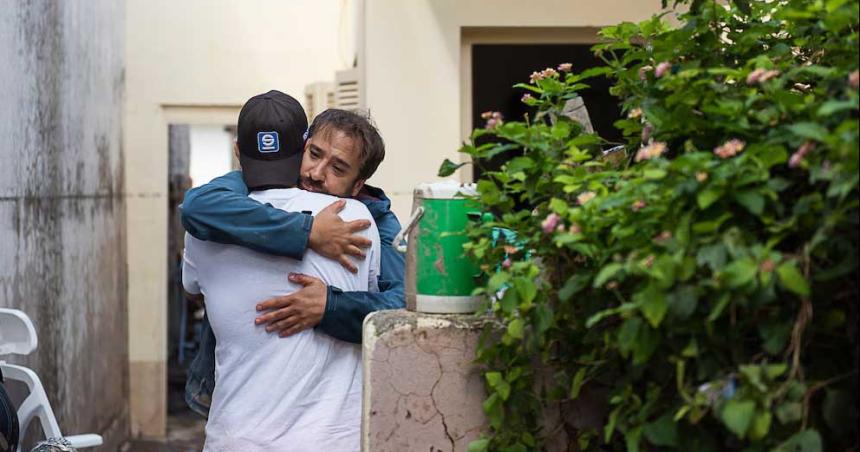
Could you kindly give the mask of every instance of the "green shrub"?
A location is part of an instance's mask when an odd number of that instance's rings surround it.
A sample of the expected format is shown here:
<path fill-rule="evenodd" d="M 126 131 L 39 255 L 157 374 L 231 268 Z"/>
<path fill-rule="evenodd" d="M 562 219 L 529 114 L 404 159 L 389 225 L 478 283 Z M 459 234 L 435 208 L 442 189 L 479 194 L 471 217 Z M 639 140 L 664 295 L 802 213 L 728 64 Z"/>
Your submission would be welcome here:
<path fill-rule="evenodd" d="M 571 439 L 579 449 L 796 450 L 840 450 L 857 446 L 858 90 L 858 0 L 717 2 L 695 0 L 673 28 L 657 17 L 639 24 L 625 23 L 602 30 L 604 41 L 593 49 L 607 65 L 578 75 L 564 65 L 534 74 L 522 100 L 538 111 L 522 121 L 509 121 L 487 113 L 488 122 L 461 150 L 477 163 L 503 152 L 512 156 L 502 168 L 477 181 L 480 203 L 496 220 L 472 225 L 467 250 L 487 273 L 488 307 L 506 328 L 499 341 L 486 334 L 477 358 L 485 365 L 489 396 L 484 405 L 491 429 L 487 437 L 472 444 L 471 450 L 534 450 L 553 432 L 541 431 L 541 409 L 552 403 L 569 403 L 585 391 L 607 391 L 608 405 L 602 429 L 578 429 Z M 610 145 L 561 114 L 563 103 L 584 89 L 590 76 L 609 74 L 627 117 L 616 124 L 625 134 L 624 152 L 602 155 Z M 492 242 L 493 227 L 516 231 L 516 243 Z M 548 369 L 553 384 L 548 387 L 536 381 L 535 368 Z M 446 161 L 439 175 L 449 174 L 458 166 Z"/>

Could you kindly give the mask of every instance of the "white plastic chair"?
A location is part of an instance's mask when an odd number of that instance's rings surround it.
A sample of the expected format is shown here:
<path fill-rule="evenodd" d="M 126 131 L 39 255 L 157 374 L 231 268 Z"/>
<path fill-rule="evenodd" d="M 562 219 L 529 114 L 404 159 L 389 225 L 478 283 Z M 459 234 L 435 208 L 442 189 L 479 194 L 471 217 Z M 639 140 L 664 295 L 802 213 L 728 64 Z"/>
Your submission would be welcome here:
<path fill-rule="evenodd" d="M 27 431 L 28 425 L 35 419 L 39 420 L 46 438 L 65 438 L 75 448 L 84 448 L 102 445 L 103 439 L 99 434 L 85 434 L 70 436 L 64 436 L 61 432 L 41 382 L 35 372 L 28 368 L 22 366 L 10 364 L 0 360 L 0 365 L 4 378 L 24 382 L 28 388 L 29 394 L 21 404 L 17 412 L 20 427 L 19 431 L 23 434 Z M 4 308 L 0 308 L 0 355 L 12 354 L 27 355 L 36 349 L 38 341 L 35 329 L 29 317 L 20 310 Z M 23 451 L 19 443 L 18 452 Z"/>

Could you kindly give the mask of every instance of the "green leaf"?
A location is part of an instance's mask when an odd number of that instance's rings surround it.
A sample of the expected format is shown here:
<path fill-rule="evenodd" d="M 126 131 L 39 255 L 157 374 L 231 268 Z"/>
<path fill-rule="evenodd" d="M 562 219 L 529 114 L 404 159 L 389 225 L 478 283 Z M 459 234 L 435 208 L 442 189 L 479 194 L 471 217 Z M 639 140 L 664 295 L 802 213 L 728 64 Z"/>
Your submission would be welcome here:
<path fill-rule="evenodd" d="M 708 187 L 698 193 L 697 198 L 697 204 L 701 210 L 705 210 L 709 207 L 715 202 L 722 196 L 722 190 L 715 187 Z"/>
<path fill-rule="evenodd" d="M 529 303 L 535 299 L 537 292 L 537 288 L 535 284 L 532 280 L 523 277 L 519 277 L 514 280 L 514 286 L 520 297 L 521 303 Z"/>
<path fill-rule="evenodd" d="M 490 439 L 483 438 L 470 442 L 468 446 L 468 452 L 485 452 L 489 450 Z"/>
<path fill-rule="evenodd" d="M 758 328 L 759 335 L 763 342 L 762 345 L 765 351 L 772 355 L 777 355 L 782 352 L 789 338 L 792 326 L 791 323 L 785 322 L 771 321 L 761 323 Z"/>
<path fill-rule="evenodd" d="M 697 253 L 696 258 L 697 264 L 701 266 L 708 265 L 712 271 L 718 271 L 724 266 L 727 259 L 727 254 L 725 246 L 721 243 L 714 243 L 716 244 L 700 247 Z"/>
<path fill-rule="evenodd" d="M 590 273 L 580 273 L 572 276 L 566 281 L 564 285 L 559 291 L 558 296 L 561 301 L 568 301 L 572 296 L 588 286 L 588 283 L 591 277 Z"/>
<path fill-rule="evenodd" d="M 638 304 L 644 316 L 652 327 L 656 328 L 659 326 L 668 310 L 668 304 L 664 294 L 660 289 L 653 285 L 644 290 L 634 295 L 634 299 Z"/>
<path fill-rule="evenodd" d="M 707 322 L 712 322 L 718 319 L 724 310 L 731 300 L 731 293 L 726 292 L 721 295 L 714 307 L 711 311 L 707 318 Z"/>
<path fill-rule="evenodd" d="M 510 274 L 506 272 L 498 272 L 493 275 L 490 279 L 488 283 L 488 290 L 492 293 L 496 292 L 503 287 L 503 285 L 507 283 L 510 278 Z"/>
<path fill-rule="evenodd" d="M 685 320 L 691 316 L 696 309 L 698 300 L 695 287 L 690 286 L 681 286 L 673 292 L 668 295 L 668 302 L 669 312 L 672 317 L 681 320 Z"/>
<path fill-rule="evenodd" d="M 772 381 L 784 374 L 787 369 L 787 365 L 784 363 L 780 363 L 778 364 L 774 364 L 762 366 L 764 367 L 765 376 L 768 380 Z"/>
<path fill-rule="evenodd" d="M 522 318 L 518 318 L 511 321 L 508 326 L 507 330 L 507 334 L 513 338 L 518 339 L 523 339 L 524 322 Z"/>
<path fill-rule="evenodd" d="M 797 433 L 792 436 L 786 441 L 781 444 L 774 449 L 774 452 L 822 452 L 822 441 L 818 432 L 813 429 L 809 429 Z"/>
<path fill-rule="evenodd" d="M 764 208 L 765 200 L 763 196 L 760 193 L 752 191 L 735 193 L 733 196 L 735 200 L 753 214 L 758 216 L 762 214 Z"/>
<path fill-rule="evenodd" d="M 643 178 L 651 180 L 656 180 L 663 179 L 667 174 L 666 170 L 655 168 L 651 168 L 643 170 Z"/>
<path fill-rule="evenodd" d="M 571 385 L 570 394 L 570 398 L 573 400 L 577 399 L 585 379 L 586 373 L 586 367 L 581 367 L 575 374 Z"/>
<path fill-rule="evenodd" d="M 810 139 L 821 142 L 826 141 L 828 132 L 822 125 L 812 122 L 799 122 L 801 123 L 796 123 L 789 126 L 789 130 L 797 136 Z"/>
<path fill-rule="evenodd" d="M 809 296 L 810 290 L 808 282 L 798 269 L 794 261 L 788 261 L 777 267 L 777 272 L 779 279 L 783 286 L 792 292 L 804 297 Z"/>
<path fill-rule="evenodd" d="M 455 163 L 446 158 L 441 165 L 438 171 L 437 175 L 440 177 L 447 177 L 453 174 L 456 170 L 465 165 L 469 162 Z"/>
<path fill-rule="evenodd" d="M 559 214 L 563 215 L 567 212 L 569 207 L 566 201 L 556 198 L 552 198 L 549 203 L 550 209 Z"/>
<path fill-rule="evenodd" d="M 802 416 L 802 404 L 799 402 L 784 402 L 776 407 L 775 412 L 777 418 L 781 424 L 785 425 L 799 421 Z"/>
<path fill-rule="evenodd" d="M 509 290 L 505 290 L 504 294 L 499 301 L 499 306 L 504 313 L 507 314 L 513 313 L 516 309 L 519 303 L 519 300 L 517 291 L 508 289 Z"/>
<path fill-rule="evenodd" d="M 733 433 L 740 438 L 744 438 L 752 422 L 755 409 L 755 402 L 746 400 L 729 399 L 724 405 L 721 414 L 721 419 L 728 429 Z"/>
<path fill-rule="evenodd" d="M 602 287 L 608 280 L 614 276 L 624 268 L 623 264 L 617 263 L 610 263 L 602 268 L 598 273 L 593 282 L 592 287 L 597 288 Z"/>
<path fill-rule="evenodd" d="M 772 414 L 768 411 L 758 411 L 755 416 L 749 431 L 749 437 L 753 440 L 759 440 L 765 437 L 769 433 L 772 418 Z"/>
<path fill-rule="evenodd" d="M 755 261 L 751 258 L 747 257 L 732 262 L 725 267 L 723 273 L 723 281 L 730 287 L 735 288 L 743 286 L 754 280 L 757 273 L 758 267 Z"/>
<path fill-rule="evenodd" d="M 858 107 L 856 101 L 848 100 L 829 100 L 822 104 L 817 111 L 817 116 L 828 116 L 843 111 L 857 109 Z"/>
<path fill-rule="evenodd" d="M 496 428 L 500 427 L 504 418 L 504 410 L 497 393 L 492 393 L 482 404 L 485 413 L 490 423 L 491 427 Z"/>
<path fill-rule="evenodd" d="M 548 330 L 552 326 L 554 318 L 552 308 L 542 303 L 536 306 L 534 313 L 534 325 L 538 333 L 542 334 Z"/>
<path fill-rule="evenodd" d="M 667 414 L 657 419 L 656 421 L 646 424 L 643 431 L 646 438 L 650 443 L 656 446 L 670 447 L 674 447 L 678 446 L 678 431 L 677 424 L 673 419 L 673 415 Z"/>
<path fill-rule="evenodd" d="M 502 399 L 506 401 L 509 397 L 511 392 L 511 387 L 509 383 L 505 380 L 501 380 L 495 388 L 496 391 Z"/>

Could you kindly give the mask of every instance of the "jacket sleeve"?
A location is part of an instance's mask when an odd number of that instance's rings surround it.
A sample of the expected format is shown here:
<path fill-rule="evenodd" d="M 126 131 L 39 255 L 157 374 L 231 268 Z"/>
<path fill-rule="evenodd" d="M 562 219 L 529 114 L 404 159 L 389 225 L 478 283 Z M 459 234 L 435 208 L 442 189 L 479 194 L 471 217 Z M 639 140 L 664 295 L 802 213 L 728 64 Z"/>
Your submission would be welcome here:
<path fill-rule="evenodd" d="M 325 313 L 319 327 L 327 334 L 338 339 L 354 343 L 361 343 L 363 320 L 371 312 L 386 309 L 399 309 L 405 307 L 404 288 L 404 279 L 405 257 L 392 244 L 394 237 L 400 229 L 400 225 L 393 213 L 388 211 L 384 217 L 376 219 L 381 241 L 381 252 L 379 286 L 379 292 L 344 292 L 334 286 L 329 286 Z"/>
<path fill-rule="evenodd" d="M 287 212 L 259 202 L 247 196 L 248 192 L 240 171 L 234 171 L 213 180 L 207 184 L 190 190 L 186 193 L 181 208 L 181 220 L 186 231 L 196 238 L 202 240 L 243 246 L 256 251 L 301 260 L 307 247 L 313 220 L 311 215 L 295 212 Z"/>

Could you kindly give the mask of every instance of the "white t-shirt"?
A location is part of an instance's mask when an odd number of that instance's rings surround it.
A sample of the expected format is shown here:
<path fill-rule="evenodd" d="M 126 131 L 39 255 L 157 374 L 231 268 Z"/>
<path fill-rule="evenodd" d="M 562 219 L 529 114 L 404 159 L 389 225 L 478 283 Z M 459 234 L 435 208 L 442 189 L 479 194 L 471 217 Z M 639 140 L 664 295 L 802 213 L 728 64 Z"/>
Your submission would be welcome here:
<path fill-rule="evenodd" d="M 335 261 L 323 257 L 308 249 L 301 261 L 259 253 L 242 247 L 198 240 L 187 234 L 182 279 L 187 292 L 204 294 L 209 320 L 216 338 L 216 382 L 206 430 L 205 451 L 265 452 L 274 451 L 358 451 L 360 447 L 360 423 L 362 383 L 360 346 L 337 340 L 312 328 L 284 339 L 265 331 L 265 325 L 255 326 L 256 304 L 275 296 L 290 294 L 302 287 L 287 280 L 289 272 L 305 273 L 346 291 L 377 291 L 380 253 L 379 235 L 370 213 L 360 201 L 347 200 L 346 208 L 339 214 L 345 221 L 369 219 L 372 226 L 360 234 L 373 241 L 364 261 L 355 260 L 359 273 L 352 274 Z M 309 211 L 314 215 L 338 198 L 292 188 L 253 192 L 250 197 L 288 212 Z"/>

